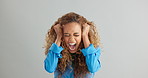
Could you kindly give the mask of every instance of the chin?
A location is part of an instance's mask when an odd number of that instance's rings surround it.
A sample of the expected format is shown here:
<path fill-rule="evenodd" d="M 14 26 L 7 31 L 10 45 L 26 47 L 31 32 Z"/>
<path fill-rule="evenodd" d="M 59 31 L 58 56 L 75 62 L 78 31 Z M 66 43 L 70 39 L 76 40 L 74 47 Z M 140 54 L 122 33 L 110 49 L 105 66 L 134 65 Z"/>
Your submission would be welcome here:
<path fill-rule="evenodd" d="M 76 53 L 76 51 L 70 51 L 70 53 Z"/>

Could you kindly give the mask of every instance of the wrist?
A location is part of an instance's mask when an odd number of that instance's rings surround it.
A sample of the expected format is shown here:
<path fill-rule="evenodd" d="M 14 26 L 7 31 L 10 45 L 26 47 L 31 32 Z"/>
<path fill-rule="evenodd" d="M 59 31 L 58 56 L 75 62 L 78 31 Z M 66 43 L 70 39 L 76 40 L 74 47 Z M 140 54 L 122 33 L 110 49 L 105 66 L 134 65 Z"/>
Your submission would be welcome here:
<path fill-rule="evenodd" d="M 88 37 L 88 34 L 84 33 L 83 32 L 82 37 Z"/>
<path fill-rule="evenodd" d="M 61 38 L 63 38 L 58 36 L 55 41 L 55 42 L 59 47 L 61 44 Z"/>
<path fill-rule="evenodd" d="M 84 35 L 84 33 L 82 37 L 83 39 L 84 47 L 87 48 L 90 44 L 89 38 L 87 34 Z"/>
<path fill-rule="evenodd" d="M 63 37 L 61 36 L 57 36 L 57 39 L 61 39 Z"/>

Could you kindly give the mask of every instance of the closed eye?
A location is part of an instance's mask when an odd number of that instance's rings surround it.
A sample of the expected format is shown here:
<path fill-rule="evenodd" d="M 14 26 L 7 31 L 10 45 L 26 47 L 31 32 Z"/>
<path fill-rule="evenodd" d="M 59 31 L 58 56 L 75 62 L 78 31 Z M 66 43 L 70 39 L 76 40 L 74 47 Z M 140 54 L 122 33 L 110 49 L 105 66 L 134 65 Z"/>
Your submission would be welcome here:
<path fill-rule="evenodd" d="M 66 37 L 69 37 L 71 35 L 68 33 L 64 33 L 65 38 Z"/>
<path fill-rule="evenodd" d="M 79 33 L 77 32 L 73 34 L 75 35 L 74 36 L 78 37 L 79 35 Z"/>
<path fill-rule="evenodd" d="M 73 35 L 77 37 L 80 35 Z"/>
<path fill-rule="evenodd" d="M 69 37 L 71 35 L 64 35 L 65 37 Z"/>

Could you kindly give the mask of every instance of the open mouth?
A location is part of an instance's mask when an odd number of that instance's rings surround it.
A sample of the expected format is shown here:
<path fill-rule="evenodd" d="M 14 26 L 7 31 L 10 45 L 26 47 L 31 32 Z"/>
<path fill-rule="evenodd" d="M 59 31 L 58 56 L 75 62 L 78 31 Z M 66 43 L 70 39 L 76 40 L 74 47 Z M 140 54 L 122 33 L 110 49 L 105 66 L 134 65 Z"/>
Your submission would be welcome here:
<path fill-rule="evenodd" d="M 71 50 L 75 50 L 76 48 L 76 43 L 69 43 L 69 49 Z"/>

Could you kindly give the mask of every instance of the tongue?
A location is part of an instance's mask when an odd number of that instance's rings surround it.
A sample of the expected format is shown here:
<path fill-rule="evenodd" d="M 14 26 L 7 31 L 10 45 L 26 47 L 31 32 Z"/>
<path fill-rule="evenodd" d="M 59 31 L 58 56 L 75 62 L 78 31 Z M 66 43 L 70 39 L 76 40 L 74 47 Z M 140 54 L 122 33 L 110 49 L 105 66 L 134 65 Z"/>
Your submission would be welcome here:
<path fill-rule="evenodd" d="M 70 45 L 70 50 L 74 50 L 75 48 L 75 46 L 74 45 Z"/>

